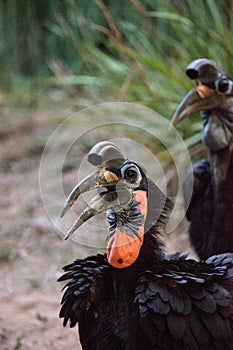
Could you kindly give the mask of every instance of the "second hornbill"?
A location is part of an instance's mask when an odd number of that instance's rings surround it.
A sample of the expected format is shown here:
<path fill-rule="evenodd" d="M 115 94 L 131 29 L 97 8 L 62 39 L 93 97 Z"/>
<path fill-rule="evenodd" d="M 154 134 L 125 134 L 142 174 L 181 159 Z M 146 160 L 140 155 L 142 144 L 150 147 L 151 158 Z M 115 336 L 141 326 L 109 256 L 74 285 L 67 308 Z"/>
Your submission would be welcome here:
<path fill-rule="evenodd" d="M 190 349 L 195 350 L 232 349 L 233 339 L 233 254 L 225 254 L 214 256 L 203 262 L 196 262 L 179 253 L 168 256 L 164 254 L 161 236 L 164 232 L 172 205 L 170 201 L 146 175 L 142 167 L 124 157 L 117 147 L 112 144 L 99 144 L 90 155 L 92 162 L 99 165 L 96 171 L 79 183 L 69 195 L 62 216 L 70 208 L 81 193 L 96 188 L 102 188 L 103 192 L 95 197 L 71 227 L 67 234 L 69 236 L 86 221 L 95 215 L 107 210 L 107 219 L 110 224 L 108 238 L 107 253 L 76 260 L 72 263 L 64 267 L 65 273 L 58 281 L 67 281 L 59 317 L 64 318 L 64 326 L 68 323 L 73 327 L 78 324 L 81 344 L 84 350 L 121 350 Z M 108 155 L 115 155 L 112 159 Z"/>
<path fill-rule="evenodd" d="M 202 111 L 204 126 L 203 141 L 209 151 L 209 158 L 204 160 L 200 160 L 188 173 L 184 182 L 184 199 L 187 218 L 190 222 L 190 226 L 189 230 L 191 242 L 200 258 L 205 259 L 212 255 L 227 252 L 233 252 L 233 135 L 233 81 L 221 71 L 217 69 L 214 62 L 207 59 L 199 59 L 194 61 L 187 67 L 186 72 L 189 78 L 196 80 L 196 87 L 188 93 L 179 106 L 173 117 L 172 123 L 175 125 L 184 118 L 194 113 Z M 193 174 L 193 188 L 191 180 Z"/>

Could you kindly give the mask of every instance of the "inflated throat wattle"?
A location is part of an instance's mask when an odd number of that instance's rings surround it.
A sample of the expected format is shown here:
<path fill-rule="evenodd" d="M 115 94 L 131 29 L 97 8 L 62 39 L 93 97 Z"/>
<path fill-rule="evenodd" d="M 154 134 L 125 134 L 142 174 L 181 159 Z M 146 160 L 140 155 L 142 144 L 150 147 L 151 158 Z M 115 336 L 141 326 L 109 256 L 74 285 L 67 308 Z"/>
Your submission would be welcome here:
<path fill-rule="evenodd" d="M 138 190 L 133 193 L 135 193 L 134 200 L 136 204 L 134 207 L 135 213 L 140 214 L 140 222 L 138 219 L 134 228 L 134 232 L 127 227 L 127 223 L 126 225 L 117 226 L 113 235 L 110 237 L 107 248 L 107 254 L 108 262 L 113 266 L 117 268 L 125 268 L 129 266 L 134 263 L 138 256 L 140 252 L 141 247 L 143 243 L 144 235 L 144 227 L 147 209 L 147 197 L 145 191 Z"/>

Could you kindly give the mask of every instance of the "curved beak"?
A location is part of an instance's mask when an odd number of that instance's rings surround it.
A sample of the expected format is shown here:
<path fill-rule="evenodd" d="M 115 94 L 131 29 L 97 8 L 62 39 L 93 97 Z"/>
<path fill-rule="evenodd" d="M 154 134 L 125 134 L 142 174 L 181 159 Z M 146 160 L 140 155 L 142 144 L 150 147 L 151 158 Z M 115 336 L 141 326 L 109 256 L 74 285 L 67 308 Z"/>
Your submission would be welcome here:
<path fill-rule="evenodd" d="M 181 102 L 173 116 L 171 121 L 171 125 L 176 126 L 180 121 L 194 113 L 209 109 L 215 108 L 219 106 L 221 101 L 223 97 L 219 95 L 212 89 L 206 85 L 200 84 L 190 91 Z"/>
<path fill-rule="evenodd" d="M 119 210 L 122 206 L 127 205 L 131 197 L 130 191 L 125 188 L 124 184 L 120 183 L 120 174 L 118 174 L 120 168 L 126 159 L 118 147 L 110 141 L 102 141 L 93 146 L 88 155 L 88 161 L 94 165 L 98 165 L 98 170 L 85 178 L 72 190 L 67 199 L 64 207 L 61 213 L 61 219 L 71 207 L 78 198 L 79 198 L 80 194 L 96 188 L 106 188 L 106 191 L 101 193 L 91 201 L 90 205 L 81 213 L 79 217 L 69 229 L 65 238 L 66 239 L 79 227 L 87 220 L 96 215 L 109 209 Z M 118 183 L 117 192 L 116 191 L 116 186 Z"/>
<path fill-rule="evenodd" d="M 116 211 L 120 211 L 124 205 L 126 205 L 130 202 L 131 198 L 131 194 L 130 190 L 125 189 L 123 190 L 114 191 L 102 193 L 94 198 L 89 205 L 88 205 L 69 229 L 65 237 L 67 239 L 85 222 L 94 216 L 110 209 L 114 209 Z"/>
<path fill-rule="evenodd" d="M 66 235 L 65 240 L 78 228 L 85 222 L 92 217 L 109 209 L 113 209 L 116 211 L 120 210 L 130 202 L 132 195 L 131 190 L 127 188 L 118 176 L 113 172 L 107 169 L 108 166 L 102 165 L 97 171 L 89 175 L 78 184 L 77 184 L 68 197 L 65 205 L 60 216 L 63 217 L 69 209 L 79 197 L 81 193 L 97 188 L 106 188 L 106 190 L 95 197 L 69 229 Z M 122 159 L 119 162 L 123 163 L 126 160 Z M 117 190 L 115 189 L 117 184 Z"/>
<path fill-rule="evenodd" d="M 77 200 L 81 193 L 83 193 L 96 188 L 112 186 L 116 184 L 119 179 L 118 178 L 115 174 L 106 170 L 101 169 L 97 171 L 96 172 L 89 175 L 76 185 L 69 195 L 63 208 L 60 217 L 62 218 L 72 206 L 76 200 Z"/>
<path fill-rule="evenodd" d="M 171 125 L 176 126 L 180 121 L 186 117 L 190 116 L 191 114 L 209 109 L 212 109 L 217 107 L 223 105 L 224 99 L 224 95 L 226 95 L 233 90 L 233 83 L 229 81 L 223 72 L 220 71 L 216 66 L 215 62 L 211 60 L 203 58 L 198 59 L 190 63 L 186 69 L 187 76 L 191 79 L 196 80 L 197 86 L 188 93 L 178 107 L 172 118 Z"/>

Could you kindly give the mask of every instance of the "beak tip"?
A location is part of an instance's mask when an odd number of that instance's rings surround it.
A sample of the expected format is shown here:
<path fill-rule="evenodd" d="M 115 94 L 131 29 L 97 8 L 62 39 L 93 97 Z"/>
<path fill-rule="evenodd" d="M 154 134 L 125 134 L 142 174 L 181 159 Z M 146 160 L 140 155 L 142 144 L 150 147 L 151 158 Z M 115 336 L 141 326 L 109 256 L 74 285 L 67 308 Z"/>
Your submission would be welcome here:
<path fill-rule="evenodd" d="M 81 226 L 80 223 L 80 219 L 78 219 L 68 230 L 65 236 L 64 240 L 67 240 L 77 229 L 77 228 Z"/>
<path fill-rule="evenodd" d="M 62 210 L 60 216 L 60 218 L 63 218 L 67 212 L 70 207 L 67 203 Z"/>
<path fill-rule="evenodd" d="M 176 112 L 173 116 L 169 126 L 169 130 L 172 130 L 173 127 L 177 127 L 175 126 L 179 123 L 180 119 L 177 115 Z"/>
<path fill-rule="evenodd" d="M 67 231 L 64 239 L 65 240 L 66 240 L 71 236 L 74 231 L 74 229 L 72 229 L 72 226 L 68 231 L 68 233 Z"/>

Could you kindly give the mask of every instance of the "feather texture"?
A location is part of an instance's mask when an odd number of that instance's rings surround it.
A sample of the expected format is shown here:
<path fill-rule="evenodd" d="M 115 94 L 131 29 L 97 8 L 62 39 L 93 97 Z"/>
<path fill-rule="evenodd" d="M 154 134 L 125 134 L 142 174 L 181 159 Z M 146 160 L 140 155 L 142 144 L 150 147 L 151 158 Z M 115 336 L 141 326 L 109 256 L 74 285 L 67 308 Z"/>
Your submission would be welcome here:
<path fill-rule="evenodd" d="M 108 264 L 105 255 L 99 255 L 81 260 L 77 260 L 64 268 L 66 272 L 58 281 L 68 281 L 65 287 L 66 291 L 63 296 L 60 317 L 64 319 L 64 326 L 68 321 L 73 328 L 78 322 L 83 349 L 138 349 L 143 348 L 148 349 L 232 349 L 233 335 L 233 301 L 232 297 L 233 283 L 233 254 L 226 254 L 215 256 L 201 264 L 192 260 L 186 260 L 181 254 L 175 254 L 174 260 L 165 258 L 158 264 L 139 270 L 134 291 L 130 294 L 125 283 L 121 280 L 119 271 Z M 230 291 L 223 285 L 230 282 Z M 95 348 L 94 344 L 99 344 Z"/>
<path fill-rule="evenodd" d="M 107 255 L 98 255 L 76 260 L 72 263 L 64 267 L 65 273 L 59 278 L 59 282 L 66 282 L 61 303 L 60 316 L 63 320 L 64 326 L 68 324 L 72 327 L 78 325 L 79 329 L 80 341 L 84 350 L 186 350 L 207 350 L 232 350 L 233 338 L 233 253 L 212 256 L 206 261 L 198 262 L 190 259 L 180 252 L 166 256 L 163 251 L 163 247 L 160 237 L 163 233 L 172 207 L 171 203 L 152 181 L 146 178 L 145 174 L 141 172 L 140 186 L 133 191 L 146 191 L 146 195 L 142 197 L 147 203 L 148 212 L 146 217 L 144 239 L 137 259 L 130 266 L 123 268 L 117 268 L 110 264 Z M 112 230 L 115 225 L 114 220 L 124 219 L 126 215 L 119 215 L 119 208 L 113 215 L 108 216 L 111 226 L 111 234 L 115 235 Z M 135 210 L 135 206 L 130 206 L 130 210 Z M 133 217 L 127 214 L 127 218 Z"/>

